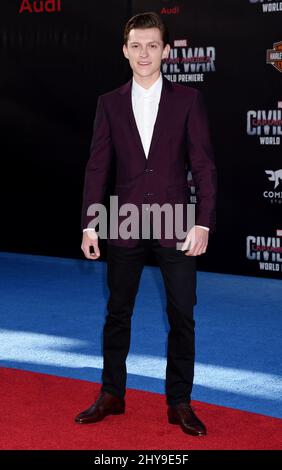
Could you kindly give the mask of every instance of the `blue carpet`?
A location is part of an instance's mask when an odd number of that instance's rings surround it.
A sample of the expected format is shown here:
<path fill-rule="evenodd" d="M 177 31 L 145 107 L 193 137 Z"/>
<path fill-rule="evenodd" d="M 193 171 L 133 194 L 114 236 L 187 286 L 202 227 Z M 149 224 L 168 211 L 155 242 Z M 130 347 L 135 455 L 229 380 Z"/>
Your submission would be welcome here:
<path fill-rule="evenodd" d="M 10 367 L 99 382 L 101 377 L 102 360 L 101 353 L 101 337 L 107 303 L 106 266 L 105 262 L 97 262 L 10 253 L 0 253 L 0 291 L 1 297 L 0 340 L 0 365 Z M 198 272 L 198 303 L 195 309 L 196 331 L 196 366 L 193 399 L 282 418 L 281 342 L 280 337 L 282 318 L 281 298 L 282 288 L 281 281 L 277 280 Z M 132 323 L 132 337 L 130 353 L 127 361 L 128 375 L 127 387 L 164 393 L 166 341 L 168 326 L 165 309 L 165 293 L 159 268 L 146 266 L 143 272 Z"/>

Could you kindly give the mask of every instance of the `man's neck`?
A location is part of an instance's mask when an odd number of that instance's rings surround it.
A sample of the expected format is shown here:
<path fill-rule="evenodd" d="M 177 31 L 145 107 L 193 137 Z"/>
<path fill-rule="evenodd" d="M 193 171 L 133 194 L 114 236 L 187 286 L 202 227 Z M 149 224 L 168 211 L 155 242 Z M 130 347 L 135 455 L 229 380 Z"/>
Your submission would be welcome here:
<path fill-rule="evenodd" d="M 133 76 L 136 82 L 141 86 L 146 89 L 148 89 L 159 79 L 160 75 L 160 71 L 159 71 L 154 74 L 150 76 L 146 77 L 142 77 L 139 75 L 133 73 Z"/>

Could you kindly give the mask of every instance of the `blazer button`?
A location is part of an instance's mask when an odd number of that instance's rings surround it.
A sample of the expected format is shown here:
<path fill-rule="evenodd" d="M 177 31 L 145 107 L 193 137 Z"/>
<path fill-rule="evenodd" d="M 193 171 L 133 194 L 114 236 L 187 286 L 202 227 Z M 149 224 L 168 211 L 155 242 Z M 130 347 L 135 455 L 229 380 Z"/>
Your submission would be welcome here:
<path fill-rule="evenodd" d="M 147 167 L 145 171 L 148 172 L 146 173 L 153 172 L 153 169 L 148 169 Z"/>

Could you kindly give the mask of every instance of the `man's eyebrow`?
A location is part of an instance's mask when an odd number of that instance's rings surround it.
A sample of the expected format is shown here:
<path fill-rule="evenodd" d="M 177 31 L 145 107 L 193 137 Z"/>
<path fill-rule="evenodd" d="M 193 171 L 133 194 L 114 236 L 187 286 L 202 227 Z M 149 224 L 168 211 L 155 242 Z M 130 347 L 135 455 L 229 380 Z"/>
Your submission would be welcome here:
<path fill-rule="evenodd" d="M 150 44 L 154 43 L 161 44 L 161 42 L 156 40 L 153 40 L 148 42 L 145 44 Z M 129 44 L 141 44 L 140 42 L 136 41 L 128 41 Z"/>

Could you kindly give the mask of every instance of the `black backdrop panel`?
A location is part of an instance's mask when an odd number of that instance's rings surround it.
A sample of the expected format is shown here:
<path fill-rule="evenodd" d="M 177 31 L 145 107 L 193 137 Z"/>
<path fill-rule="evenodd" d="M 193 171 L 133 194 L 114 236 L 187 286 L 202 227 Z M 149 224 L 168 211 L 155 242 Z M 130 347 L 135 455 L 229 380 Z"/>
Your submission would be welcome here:
<path fill-rule="evenodd" d="M 1 250 L 51 255 L 80 257 L 80 215 L 84 170 L 88 156 L 97 96 L 118 86 L 130 77 L 129 69 L 121 51 L 123 26 L 132 13 L 154 10 L 160 13 L 169 26 L 172 50 L 170 60 L 163 64 L 163 73 L 173 81 L 201 89 L 205 97 L 209 114 L 219 176 L 219 189 L 217 219 L 217 232 L 211 237 L 209 252 L 198 260 L 199 268 L 212 271 L 282 278 L 282 210 L 282 170 L 281 138 L 282 88 L 281 31 L 282 9 L 281 2 L 238 0 L 181 0 L 174 2 L 169 0 L 111 1 L 98 4 L 92 0 L 85 0 L 81 3 L 69 0 L 54 3 L 61 11 L 35 13 L 26 11 L 19 13 L 22 1 L 6 0 L 1 3 L 0 32 L 1 71 L 0 79 L 1 164 Z"/>
<path fill-rule="evenodd" d="M 79 2 L 72 0 L 61 0 L 61 11 L 36 13 L 25 10 L 19 14 L 21 1 L 6 0 L 1 3 L 0 35 L 1 59 L 0 90 L 1 160 L 6 170 L 0 172 L 6 186 L 1 185 L 2 199 L 1 250 L 61 256 L 81 256 L 80 216 L 85 165 L 88 158 L 97 98 L 99 94 L 121 85 L 127 77 L 127 69 L 121 57 L 122 38 L 121 29 L 128 16 L 127 2 L 119 0 L 97 3 L 90 0 Z"/>

